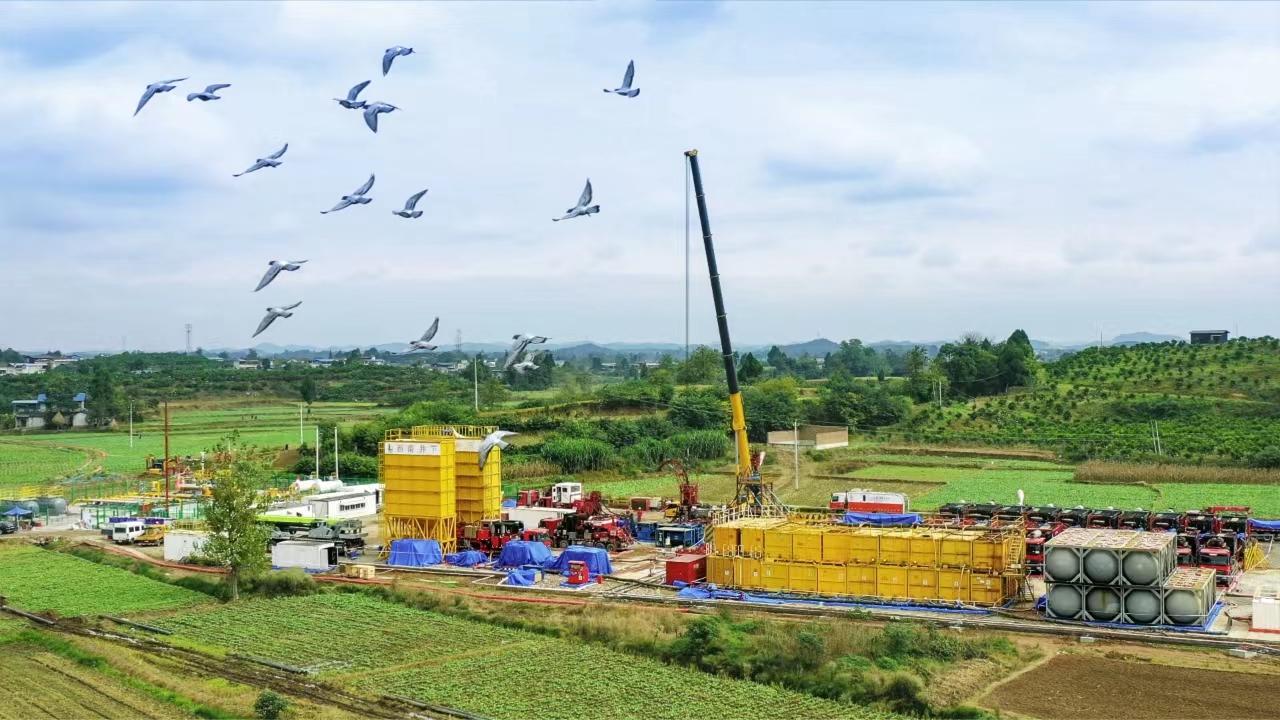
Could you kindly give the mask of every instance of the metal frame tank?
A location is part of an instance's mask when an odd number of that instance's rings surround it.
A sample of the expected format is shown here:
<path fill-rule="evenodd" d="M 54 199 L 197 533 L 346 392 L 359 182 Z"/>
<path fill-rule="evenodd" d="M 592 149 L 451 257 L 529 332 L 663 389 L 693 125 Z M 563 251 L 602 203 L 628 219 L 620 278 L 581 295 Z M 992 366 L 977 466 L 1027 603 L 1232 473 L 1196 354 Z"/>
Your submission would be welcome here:
<path fill-rule="evenodd" d="M 379 448 L 379 477 L 384 486 L 384 513 L 387 542 L 405 538 L 437 540 L 444 552 L 456 552 L 456 484 L 455 439 L 449 436 L 428 441 L 407 439 L 401 430 L 389 430 Z"/>
<path fill-rule="evenodd" d="M 1164 620 L 1164 583 L 1176 569 L 1176 539 L 1174 534 L 1124 530 L 1072 528 L 1047 542 L 1045 550 L 1046 613 L 1053 618 L 1146 625 L 1161 624 Z"/>
<path fill-rule="evenodd" d="M 1216 603 L 1216 571 L 1210 568 L 1196 568 L 1184 567 L 1176 570 L 1163 584 L 1163 597 L 1164 623 L 1169 625 L 1188 626 L 1205 625 Z"/>

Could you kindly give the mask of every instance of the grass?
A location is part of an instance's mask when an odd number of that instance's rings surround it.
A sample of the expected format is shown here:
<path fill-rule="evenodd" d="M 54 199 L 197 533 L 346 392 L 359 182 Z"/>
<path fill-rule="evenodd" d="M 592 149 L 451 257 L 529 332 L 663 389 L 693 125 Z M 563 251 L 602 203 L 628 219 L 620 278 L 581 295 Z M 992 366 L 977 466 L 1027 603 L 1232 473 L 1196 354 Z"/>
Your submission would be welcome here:
<path fill-rule="evenodd" d="M 1078 481 L 1100 483 L 1197 484 L 1269 485 L 1280 485 L 1280 470 L 1205 466 L 1194 466 L 1159 464 L 1113 463 L 1096 461 L 1083 463 L 1076 468 L 1075 476 Z"/>
<path fill-rule="evenodd" d="M 0 444 L 0 486 L 12 486 L 45 483 L 51 478 L 69 475 L 91 463 L 97 454 L 85 449 L 56 446 L 49 443 L 38 443 L 21 440 L 1 439 Z"/>

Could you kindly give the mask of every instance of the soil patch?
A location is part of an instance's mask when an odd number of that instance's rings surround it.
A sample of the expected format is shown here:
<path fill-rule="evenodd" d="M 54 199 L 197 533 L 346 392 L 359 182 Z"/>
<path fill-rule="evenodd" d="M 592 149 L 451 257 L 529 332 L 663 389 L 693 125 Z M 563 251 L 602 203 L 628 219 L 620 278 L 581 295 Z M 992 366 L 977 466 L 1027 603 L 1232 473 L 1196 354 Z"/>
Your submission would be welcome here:
<path fill-rule="evenodd" d="M 1188 720 L 1219 720 L 1226 718 L 1249 720 L 1280 718 L 1280 707 L 1275 704 L 1277 681 L 1274 675 L 1190 668 L 1075 655 L 1060 655 L 998 687 L 980 701 L 985 707 L 1048 720 L 1100 719 L 1131 720 L 1166 720 L 1173 717 Z"/>

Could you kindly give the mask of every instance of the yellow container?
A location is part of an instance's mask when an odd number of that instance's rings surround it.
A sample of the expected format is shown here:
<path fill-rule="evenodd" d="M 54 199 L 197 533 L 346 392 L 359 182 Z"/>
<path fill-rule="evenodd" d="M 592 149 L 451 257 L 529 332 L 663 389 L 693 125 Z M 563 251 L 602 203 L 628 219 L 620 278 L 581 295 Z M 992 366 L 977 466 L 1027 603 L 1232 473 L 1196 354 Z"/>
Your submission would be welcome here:
<path fill-rule="evenodd" d="M 764 530 L 764 556 L 769 559 L 786 560 L 793 560 L 793 528 L 789 526 L 777 527 Z"/>
<path fill-rule="evenodd" d="M 712 532 L 712 540 L 714 551 L 718 554 L 730 555 L 738 553 L 739 539 L 739 527 L 731 523 L 718 525 L 713 527 Z"/>
<path fill-rule="evenodd" d="M 940 539 L 939 560 L 939 565 L 947 567 L 964 568 L 973 567 L 974 539 L 971 533 L 952 532 L 946 534 Z"/>
<path fill-rule="evenodd" d="M 999 575 L 975 574 L 970 575 L 970 603 L 986 605 L 997 605 L 1002 603 L 1005 599 L 1003 578 Z"/>
<path fill-rule="evenodd" d="M 852 561 L 852 535 L 849 530 L 842 528 L 834 528 L 822 534 L 822 541 L 821 556 L 824 563 L 844 565 Z"/>
<path fill-rule="evenodd" d="M 938 599 L 966 602 L 970 601 L 970 573 L 969 569 L 951 568 L 943 568 L 938 570 Z"/>
<path fill-rule="evenodd" d="M 850 561 L 855 563 L 873 565 L 880 562 L 880 544 L 883 531 L 875 529 L 864 528 L 853 531 L 850 537 Z"/>
<path fill-rule="evenodd" d="M 849 565 L 846 569 L 847 593 L 853 596 L 878 596 L 878 585 L 877 581 L 878 567 L 870 565 Z"/>
<path fill-rule="evenodd" d="M 879 541 L 880 552 L 878 563 L 888 565 L 910 565 L 910 554 L 912 536 L 910 532 L 898 530 L 886 532 L 880 536 Z"/>
<path fill-rule="evenodd" d="M 877 595 L 887 599 L 905 599 L 909 598 L 908 569 L 904 567 L 881 565 L 876 567 Z"/>
<path fill-rule="evenodd" d="M 741 554 L 748 555 L 760 556 L 764 554 L 765 530 L 763 526 L 752 526 L 744 525 L 740 530 L 740 542 Z"/>
<path fill-rule="evenodd" d="M 908 539 L 909 549 L 908 565 L 933 568 L 938 565 L 938 537 L 931 533 L 912 533 Z"/>
<path fill-rule="evenodd" d="M 801 563 L 790 563 L 789 572 L 789 586 L 792 591 L 806 593 L 818 593 L 818 584 L 819 566 L 815 564 Z"/>
<path fill-rule="evenodd" d="M 735 586 L 734 567 L 734 558 L 718 556 L 712 556 L 707 557 L 707 582 L 723 586 Z"/>
<path fill-rule="evenodd" d="M 848 593 L 848 570 L 845 566 L 835 565 L 820 565 L 818 569 L 818 592 L 825 595 L 844 595 Z"/>
<path fill-rule="evenodd" d="M 908 579 L 908 597 L 917 600 L 935 600 L 938 596 L 938 573 L 936 569 L 909 569 L 907 573 Z"/>
<path fill-rule="evenodd" d="M 785 591 L 789 589 L 789 563 L 781 562 L 764 561 L 762 564 L 762 571 L 761 575 L 762 583 L 762 587 L 767 590 L 780 591 Z"/>
<path fill-rule="evenodd" d="M 816 563 L 822 561 L 822 544 L 824 533 L 823 529 L 810 527 L 799 527 L 792 530 L 792 558 L 798 562 L 811 562 Z"/>
<path fill-rule="evenodd" d="M 986 533 L 974 539 L 973 548 L 973 567 L 979 570 L 1002 571 L 1007 568 L 1010 546 L 1009 536 L 995 533 Z"/>
<path fill-rule="evenodd" d="M 433 426 L 416 426 L 411 429 L 410 436 L 413 440 L 433 441 L 450 440 L 455 443 L 456 513 L 458 523 L 473 524 L 485 519 L 495 519 L 501 517 L 501 449 L 496 447 L 489 453 L 483 470 L 479 465 L 479 449 L 484 437 L 498 428 L 489 426 L 437 425 Z"/>
<path fill-rule="evenodd" d="M 759 558 L 743 557 L 734 557 L 733 562 L 733 585 L 747 589 L 759 589 L 764 588 L 762 572 L 762 562 Z"/>
<path fill-rule="evenodd" d="M 456 473 L 454 440 L 450 437 L 432 441 L 389 441 L 381 443 L 379 462 L 380 480 L 385 484 L 384 509 L 386 515 L 442 519 L 456 517 Z"/>

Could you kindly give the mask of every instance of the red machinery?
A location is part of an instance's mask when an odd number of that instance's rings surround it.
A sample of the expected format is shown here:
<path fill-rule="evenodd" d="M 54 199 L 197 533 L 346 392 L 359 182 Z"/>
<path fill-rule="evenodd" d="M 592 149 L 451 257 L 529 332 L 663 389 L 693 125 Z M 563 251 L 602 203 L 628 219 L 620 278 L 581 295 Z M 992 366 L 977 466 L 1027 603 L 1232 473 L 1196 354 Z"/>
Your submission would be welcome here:
<path fill-rule="evenodd" d="M 679 461 L 674 459 L 665 459 L 659 464 L 658 472 L 669 468 L 676 474 L 679 498 L 673 509 L 669 507 L 664 510 L 664 515 L 666 519 L 678 522 L 689 522 L 706 515 L 705 508 L 699 508 L 699 485 L 689 479 L 687 471 Z"/>
<path fill-rule="evenodd" d="M 525 533 L 523 523 L 519 521 L 501 520 L 483 520 L 478 524 L 470 524 L 458 527 L 457 534 L 460 546 L 468 546 L 476 550 L 487 553 L 498 552 L 509 541 L 522 539 Z"/>
<path fill-rule="evenodd" d="M 1217 534 L 1199 538 L 1198 566 L 1215 570 L 1217 583 L 1222 586 L 1229 585 L 1241 570 L 1244 544 L 1235 535 L 1223 534 Z"/>
<path fill-rule="evenodd" d="M 552 545 L 550 532 L 544 527 L 528 529 L 523 531 L 521 539 L 531 542 L 540 542 L 549 547 Z"/>
<path fill-rule="evenodd" d="M 541 526 L 547 529 L 550 535 L 552 547 L 561 548 L 576 545 L 603 547 L 612 552 L 619 552 L 630 547 L 634 541 L 627 526 L 620 517 L 592 517 L 582 513 L 574 513 L 559 519 L 549 519 L 541 522 Z"/>
<path fill-rule="evenodd" d="M 904 513 L 909 511 L 909 501 L 906 495 L 899 493 L 876 492 L 863 489 L 853 489 L 847 492 L 832 493 L 829 505 L 830 509 L 872 513 Z"/>
<path fill-rule="evenodd" d="M 1199 539 L 1196 535 L 1178 534 L 1176 540 L 1177 566 L 1182 567 L 1196 567 L 1198 563 L 1198 557 Z"/>
<path fill-rule="evenodd" d="M 687 584 L 703 581 L 706 577 L 706 554 L 681 553 L 666 561 L 666 567 L 665 584 L 672 585 L 677 581 L 681 581 Z"/>
<path fill-rule="evenodd" d="M 1032 521 L 1028 521 L 1025 538 L 1026 556 L 1026 561 L 1028 572 L 1037 573 L 1043 571 L 1045 552 L 1045 544 L 1049 540 L 1065 531 L 1066 526 L 1059 522 L 1036 524 Z"/>
<path fill-rule="evenodd" d="M 587 565 L 584 561 L 579 561 L 575 560 L 569 562 L 567 582 L 572 585 L 583 585 L 589 583 L 589 571 Z"/>

